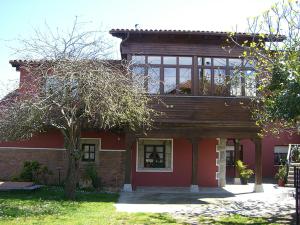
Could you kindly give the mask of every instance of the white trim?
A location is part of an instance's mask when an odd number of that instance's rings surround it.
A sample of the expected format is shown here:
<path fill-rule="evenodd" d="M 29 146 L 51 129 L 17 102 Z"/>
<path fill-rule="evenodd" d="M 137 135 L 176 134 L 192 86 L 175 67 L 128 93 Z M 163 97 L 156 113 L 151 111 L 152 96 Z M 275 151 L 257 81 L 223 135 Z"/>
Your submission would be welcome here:
<path fill-rule="evenodd" d="M 53 150 L 64 151 L 67 149 L 63 148 L 43 148 L 31 147 L 33 148 L 25 147 L 0 147 L 0 149 L 8 149 L 6 150 L 11 149 L 16 149 L 31 150 Z"/>
<path fill-rule="evenodd" d="M 174 156 L 173 149 L 173 138 L 138 138 L 136 142 L 136 172 L 173 172 L 173 154 Z M 139 140 L 167 140 L 171 141 L 171 168 L 159 168 L 155 169 L 151 168 L 150 169 L 148 168 L 139 169 L 138 166 L 138 144 Z"/>
<path fill-rule="evenodd" d="M 121 149 L 101 149 L 98 151 L 103 152 L 124 152 L 127 150 Z"/>

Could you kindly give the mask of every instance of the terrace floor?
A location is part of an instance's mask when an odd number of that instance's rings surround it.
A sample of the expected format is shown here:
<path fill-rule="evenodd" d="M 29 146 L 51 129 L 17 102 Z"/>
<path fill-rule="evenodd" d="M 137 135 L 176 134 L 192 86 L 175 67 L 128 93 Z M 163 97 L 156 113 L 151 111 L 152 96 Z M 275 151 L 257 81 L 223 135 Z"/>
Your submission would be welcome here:
<path fill-rule="evenodd" d="M 227 185 L 223 188 L 202 188 L 199 193 L 190 193 L 188 188 L 162 188 L 148 187 L 137 188 L 137 191 L 130 193 L 121 193 L 118 203 L 115 204 L 117 211 L 132 212 L 166 212 L 172 214 L 175 218 L 184 220 L 189 223 L 196 222 L 199 216 L 206 216 L 211 217 L 223 215 L 231 215 L 236 214 L 253 217 L 262 217 L 282 219 L 281 224 L 290 223 L 295 210 L 295 200 L 293 196 L 294 188 L 289 188 L 279 187 L 275 184 L 263 183 L 264 193 L 253 193 L 254 183 L 246 185 Z"/>

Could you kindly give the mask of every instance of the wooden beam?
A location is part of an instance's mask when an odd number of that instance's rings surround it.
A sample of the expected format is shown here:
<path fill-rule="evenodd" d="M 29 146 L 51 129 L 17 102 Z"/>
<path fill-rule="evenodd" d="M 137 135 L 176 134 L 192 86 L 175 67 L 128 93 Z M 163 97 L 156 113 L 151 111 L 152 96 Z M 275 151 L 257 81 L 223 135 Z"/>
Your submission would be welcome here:
<path fill-rule="evenodd" d="M 125 141 L 126 148 L 125 163 L 125 184 L 131 184 L 132 174 L 132 147 L 136 139 L 132 134 L 126 134 Z"/>
<path fill-rule="evenodd" d="M 254 138 L 255 148 L 255 185 L 262 185 L 262 140 L 260 138 L 256 138 L 255 140 Z"/>
<path fill-rule="evenodd" d="M 199 139 L 194 137 L 189 139 L 192 145 L 192 175 L 191 184 L 194 185 L 198 185 L 198 161 L 199 143 Z"/>
<path fill-rule="evenodd" d="M 240 176 L 236 166 L 236 163 L 239 159 L 240 161 L 240 152 L 241 148 L 240 150 L 241 144 L 240 146 L 240 141 L 239 139 L 235 139 L 234 144 L 234 160 L 235 176 L 233 177 L 238 178 L 240 178 Z"/>

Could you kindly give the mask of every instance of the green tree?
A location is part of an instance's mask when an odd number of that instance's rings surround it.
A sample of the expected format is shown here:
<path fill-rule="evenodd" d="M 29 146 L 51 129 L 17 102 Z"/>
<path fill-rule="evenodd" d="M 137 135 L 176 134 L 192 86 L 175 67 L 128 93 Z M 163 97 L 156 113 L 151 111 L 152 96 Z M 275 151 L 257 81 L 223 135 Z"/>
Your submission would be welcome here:
<path fill-rule="evenodd" d="M 245 49 L 242 55 L 243 59 L 254 66 L 259 94 L 253 99 L 254 106 L 253 115 L 257 122 L 263 129 L 263 133 L 269 132 L 276 133 L 284 131 L 294 132 L 298 128 L 299 130 L 300 114 L 300 54 L 299 50 L 300 42 L 300 3 L 297 1 L 287 1 L 283 0 L 275 4 L 268 10 L 256 17 L 248 20 L 249 28 L 249 34 L 253 37 L 251 41 L 247 40 L 242 42 L 236 39 L 233 32 L 230 36 L 230 41 Z"/>

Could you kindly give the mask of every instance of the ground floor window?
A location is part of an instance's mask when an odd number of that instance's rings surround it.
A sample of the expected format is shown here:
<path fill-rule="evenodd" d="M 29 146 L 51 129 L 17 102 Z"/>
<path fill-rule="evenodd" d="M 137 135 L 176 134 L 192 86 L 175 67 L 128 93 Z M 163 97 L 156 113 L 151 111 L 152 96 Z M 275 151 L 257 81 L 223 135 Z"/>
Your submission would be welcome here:
<path fill-rule="evenodd" d="M 167 172 L 172 171 L 172 163 L 173 151 L 172 140 L 170 139 L 139 139 L 137 145 L 137 171 L 165 171 Z"/>
<path fill-rule="evenodd" d="M 83 153 L 83 157 L 82 160 L 85 161 L 95 161 L 95 150 L 96 148 L 95 144 L 82 144 Z"/>
<path fill-rule="evenodd" d="M 278 165 L 285 164 L 287 159 L 288 150 L 288 146 L 275 146 L 274 149 L 274 165 Z"/>

